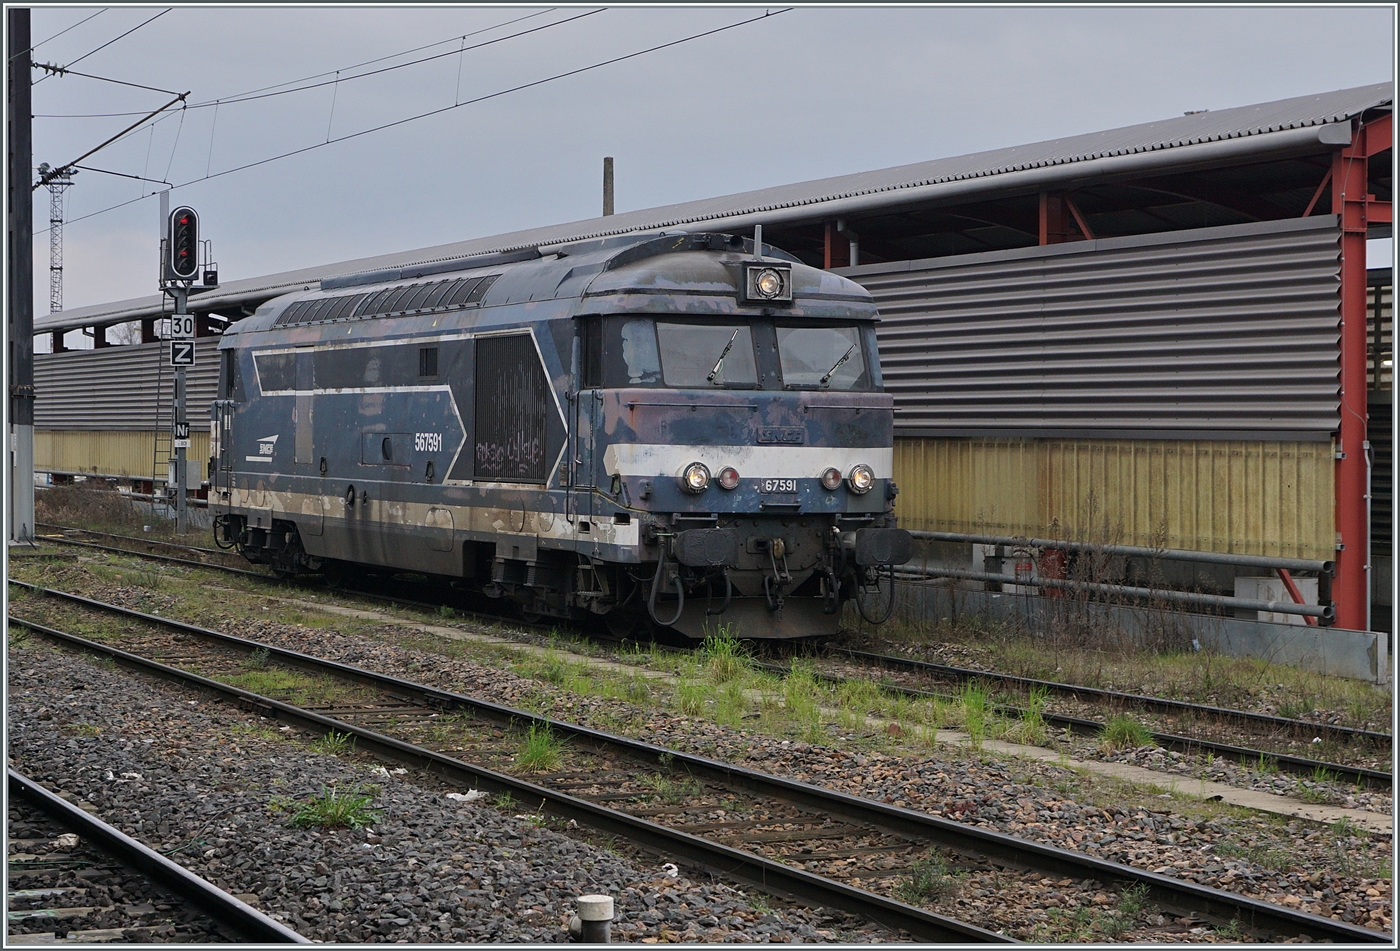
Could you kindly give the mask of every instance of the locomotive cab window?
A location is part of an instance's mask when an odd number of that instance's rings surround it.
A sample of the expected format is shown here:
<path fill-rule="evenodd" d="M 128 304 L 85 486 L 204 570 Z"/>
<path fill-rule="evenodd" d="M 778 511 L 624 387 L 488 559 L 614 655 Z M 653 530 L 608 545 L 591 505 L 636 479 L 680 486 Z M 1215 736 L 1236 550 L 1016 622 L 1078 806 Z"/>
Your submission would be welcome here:
<path fill-rule="evenodd" d="M 775 328 L 784 388 L 847 390 L 864 390 L 870 388 L 871 382 L 862 345 L 862 332 L 859 326 L 829 324 L 794 326 L 780 324 Z"/>

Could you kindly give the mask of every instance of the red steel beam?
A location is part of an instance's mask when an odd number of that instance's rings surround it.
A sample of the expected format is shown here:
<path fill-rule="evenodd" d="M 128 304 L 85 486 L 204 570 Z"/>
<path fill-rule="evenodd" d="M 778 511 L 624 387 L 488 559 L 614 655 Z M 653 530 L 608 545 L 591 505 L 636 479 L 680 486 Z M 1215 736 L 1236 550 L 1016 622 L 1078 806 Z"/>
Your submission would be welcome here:
<path fill-rule="evenodd" d="M 1307 603 L 1296 583 L 1287 569 L 1283 568 L 1276 568 L 1277 573 L 1294 603 L 1299 604 Z M 1317 620 L 1311 616 L 1304 616 L 1305 623 L 1310 626 L 1317 626 Z"/>
<path fill-rule="evenodd" d="M 1339 627 L 1368 630 L 1370 607 L 1369 574 L 1370 553 L 1368 516 L 1367 405 L 1367 293 L 1366 248 L 1369 205 L 1373 198 L 1368 193 L 1368 155 L 1371 148 L 1378 148 L 1380 136 L 1370 128 L 1381 123 L 1388 137 L 1391 120 L 1387 117 L 1356 129 L 1351 145 L 1335 152 L 1332 167 L 1332 212 L 1340 215 L 1341 270 L 1340 424 L 1335 475 L 1335 525 L 1338 537 L 1337 576 L 1332 588 Z"/>

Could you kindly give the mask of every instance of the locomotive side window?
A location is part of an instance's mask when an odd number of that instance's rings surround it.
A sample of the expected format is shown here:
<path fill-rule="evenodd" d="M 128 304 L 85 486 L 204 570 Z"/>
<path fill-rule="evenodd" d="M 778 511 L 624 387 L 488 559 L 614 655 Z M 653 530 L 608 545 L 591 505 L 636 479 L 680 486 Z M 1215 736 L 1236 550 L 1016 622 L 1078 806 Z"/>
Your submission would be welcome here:
<path fill-rule="evenodd" d="M 751 330 L 747 323 L 703 324 L 657 322 L 656 328 L 664 380 L 667 386 L 704 388 L 729 386 L 750 387 L 757 386 L 758 381 Z"/>
<path fill-rule="evenodd" d="M 862 348 L 860 329 L 854 326 L 815 325 L 811 326 L 777 326 L 776 330 L 783 382 L 786 388 L 848 390 L 869 389 L 870 381 Z"/>
<path fill-rule="evenodd" d="M 480 337 L 476 342 L 474 463 L 476 479 L 482 481 L 544 483 L 547 473 L 546 442 L 548 419 L 551 404 L 547 381 L 531 336 L 527 334 Z"/>
<path fill-rule="evenodd" d="M 420 347 L 419 352 L 419 377 L 436 377 L 438 373 L 438 347 Z"/>
<path fill-rule="evenodd" d="M 621 343 L 621 352 L 629 385 L 645 385 L 659 382 L 661 367 L 653 321 L 649 319 L 626 320 L 620 327 Z"/>
<path fill-rule="evenodd" d="M 254 356 L 261 393 L 295 390 L 296 381 L 296 358 L 293 352 L 258 353 Z"/>

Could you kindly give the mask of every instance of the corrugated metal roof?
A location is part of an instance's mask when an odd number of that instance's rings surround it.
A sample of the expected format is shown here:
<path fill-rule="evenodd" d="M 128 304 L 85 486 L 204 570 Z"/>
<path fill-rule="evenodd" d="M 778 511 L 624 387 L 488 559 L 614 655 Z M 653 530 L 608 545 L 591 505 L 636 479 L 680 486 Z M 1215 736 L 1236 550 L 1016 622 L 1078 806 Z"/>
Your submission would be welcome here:
<path fill-rule="evenodd" d="M 810 206 L 814 220 L 822 216 L 822 204 L 888 193 L 888 205 L 899 205 L 906 190 L 940 184 L 986 179 L 988 192 L 997 189 L 997 176 L 1029 170 L 1071 165 L 1337 123 L 1393 101 L 1393 84 L 1385 83 L 1185 116 L 1049 141 L 787 185 L 487 237 L 230 282 L 198 297 L 195 306 L 205 308 L 216 302 L 229 308 L 318 283 L 322 278 L 385 268 L 426 264 L 493 252 L 635 232 L 692 226 L 738 216 L 761 216 L 782 210 Z M 36 319 L 36 332 L 132 320 L 160 312 L 161 297 L 153 296 L 75 309 Z"/>

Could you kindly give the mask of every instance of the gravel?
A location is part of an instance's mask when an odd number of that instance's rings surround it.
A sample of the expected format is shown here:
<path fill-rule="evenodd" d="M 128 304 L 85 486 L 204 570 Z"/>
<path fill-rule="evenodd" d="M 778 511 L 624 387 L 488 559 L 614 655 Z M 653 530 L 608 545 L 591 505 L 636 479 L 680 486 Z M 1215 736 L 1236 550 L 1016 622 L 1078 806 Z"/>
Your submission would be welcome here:
<path fill-rule="evenodd" d="M 405 773 L 339 760 L 294 741 L 290 728 L 201 699 L 185 689 L 159 684 L 31 642 L 10 648 L 8 727 L 11 764 L 52 789 L 65 789 L 88 801 L 102 818 L 312 939 L 342 942 L 561 942 L 578 894 L 605 893 L 615 898 L 614 941 L 886 941 L 894 936 L 838 913 L 804 908 L 770 909 L 766 902 L 726 885 L 668 876 L 659 859 L 650 867 L 491 807 L 490 801 L 461 802 Z M 295 828 L 289 820 L 302 804 L 330 790 L 371 792 L 374 813 L 367 828 Z"/>

